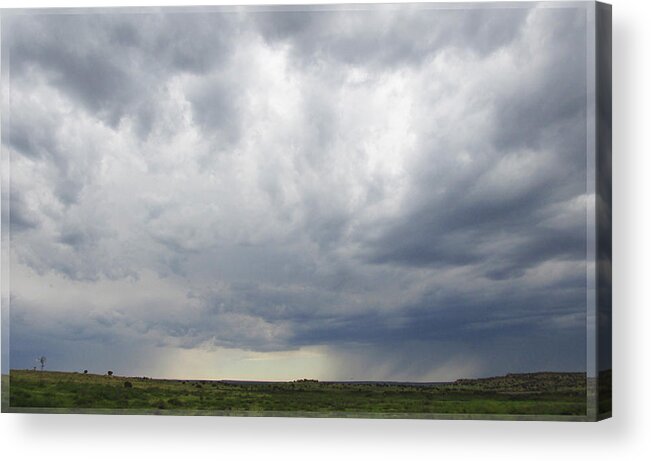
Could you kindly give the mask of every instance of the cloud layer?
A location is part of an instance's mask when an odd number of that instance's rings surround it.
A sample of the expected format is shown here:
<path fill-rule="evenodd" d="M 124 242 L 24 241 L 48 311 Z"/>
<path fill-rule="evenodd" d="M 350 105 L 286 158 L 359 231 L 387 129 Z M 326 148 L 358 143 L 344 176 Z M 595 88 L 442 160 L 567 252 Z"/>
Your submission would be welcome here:
<path fill-rule="evenodd" d="M 11 154 L 11 366 L 28 366 L 32 357 L 48 351 L 62 367 L 89 368 L 69 352 L 79 345 L 109 345 L 135 358 L 120 366 L 133 373 L 148 369 L 158 351 L 194 351 L 198 354 L 251 354 L 261 360 L 318 349 L 306 372 L 333 379 L 434 379 L 538 369 L 585 370 L 586 56 L 584 9 L 565 8 L 510 8 L 431 10 L 407 6 L 400 9 L 194 13 L 98 14 L 40 14 L 11 16 L 3 30 L 3 43 L 9 55 L 10 126 L 3 138 L 3 149 Z M 85 359 L 108 366 L 117 358 L 98 353 Z M 215 373 L 249 375 L 239 367 Z M 155 371 L 174 374 L 168 363 Z"/>

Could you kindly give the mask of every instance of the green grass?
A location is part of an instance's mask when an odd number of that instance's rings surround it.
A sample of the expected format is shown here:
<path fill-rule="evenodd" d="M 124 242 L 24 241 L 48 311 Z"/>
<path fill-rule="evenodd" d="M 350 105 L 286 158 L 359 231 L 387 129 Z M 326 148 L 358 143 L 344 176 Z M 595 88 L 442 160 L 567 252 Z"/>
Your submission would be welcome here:
<path fill-rule="evenodd" d="M 397 414 L 542 415 L 586 415 L 586 379 L 583 373 L 545 373 L 523 374 L 477 380 L 459 380 L 454 383 L 432 386 L 420 386 L 405 384 L 384 384 L 328 383 L 308 381 L 256 384 L 200 381 L 162 380 L 60 372 L 47 372 L 12 370 L 9 377 L 9 410 L 22 409 L 53 409 L 130 410 L 135 412 L 149 410 L 201 410 L 227 414 L 235 412 L 287 412 L 329 414 Z M 124 387 L 127 380 L 133 387 Z"/>

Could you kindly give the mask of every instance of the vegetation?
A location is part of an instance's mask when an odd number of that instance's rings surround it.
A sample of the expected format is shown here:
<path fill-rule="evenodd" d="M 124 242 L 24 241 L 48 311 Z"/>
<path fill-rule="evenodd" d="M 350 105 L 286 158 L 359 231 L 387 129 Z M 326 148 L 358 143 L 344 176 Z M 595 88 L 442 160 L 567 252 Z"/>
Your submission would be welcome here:
<path fill-rule="evenodd" d="M 553 373 L 513 374 L 501 377 L 473 380 L 462 379 L 449 384 L 348 383 L 305 380 L 266 383 L 215 381 L 169 380 L 44 371 L 11 370 L 10 375 L 9 401 L 11 409 L 42 408 L 114 410 L 201 410 L 222 413 L 255 412 L 291 412 L 331 414 L 468 414 L 521 415 L 586 415 L 586 378 L 584 373 Z"/>
<path fill-rule="evenodd" d="M 608 414 L 612 412 L 612 370 L 604 370 L 599 373 L 598 390 L 598 412 L 601 414 Z"/>

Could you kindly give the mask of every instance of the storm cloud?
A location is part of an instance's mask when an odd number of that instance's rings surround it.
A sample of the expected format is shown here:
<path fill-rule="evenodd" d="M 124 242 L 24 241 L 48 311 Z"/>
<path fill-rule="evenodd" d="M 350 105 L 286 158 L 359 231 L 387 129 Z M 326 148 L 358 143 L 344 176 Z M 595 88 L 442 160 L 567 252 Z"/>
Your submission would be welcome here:
<path fill-rule="evenodd" d="M 10 207 L 3 214 L 3 224 L 10 223 L 11 311 L 11 367 L 28 367 L 35 356 L 49 353 L 51 366 L 70 369 L 104 367 L 123 373 L 228 377 L 435 380 L 521 371 L 585 370 L 586 208 L 586 16 L 583 7 L 432 8 L 403 5 L 353 9 L 329 8 L 193 11 L 147 10 L 131 14 L 107 12 L 14 14 L 3 18 L 3 49 L 8 65 L 2 151 L 11 158 Z M 177 364 L 194 353 L 201 372 Z M 265 363 L 287 366 L 285 374 L 260 366 Z M 211 366 L 196 357 L 213 357 Z"/>

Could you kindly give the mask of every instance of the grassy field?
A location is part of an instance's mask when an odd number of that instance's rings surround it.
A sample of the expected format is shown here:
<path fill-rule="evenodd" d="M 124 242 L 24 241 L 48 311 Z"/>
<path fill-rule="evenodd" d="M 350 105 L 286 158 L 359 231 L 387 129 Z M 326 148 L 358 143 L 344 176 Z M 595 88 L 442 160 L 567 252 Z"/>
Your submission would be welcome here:
<path fill-rule="evenodd" d="M 209 411 L 218 414 L 313 413 L 321 415 L 335 414 L 420 415 L 434 414 L 507 415 L 586 415 L 586 379 L 583 373 L 541 373 L 508 375 L 501 377 L 473 380 L 459 380 L 453 383 L 437 385 L 426 385 L 378 383 L 332 383 L 303 380 L 291 382 L 257 383 L 236 383 L 220 381 L 157 380 L 144 378 L 109 376 L 77 373 L 11 370 L 9 378 L 9 411 L 36 409 L 120 410 L 134 413 L 173 410 L 186 414 L 195 411 Z"/>

